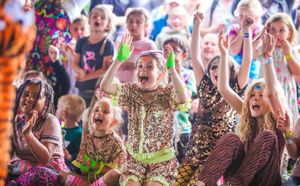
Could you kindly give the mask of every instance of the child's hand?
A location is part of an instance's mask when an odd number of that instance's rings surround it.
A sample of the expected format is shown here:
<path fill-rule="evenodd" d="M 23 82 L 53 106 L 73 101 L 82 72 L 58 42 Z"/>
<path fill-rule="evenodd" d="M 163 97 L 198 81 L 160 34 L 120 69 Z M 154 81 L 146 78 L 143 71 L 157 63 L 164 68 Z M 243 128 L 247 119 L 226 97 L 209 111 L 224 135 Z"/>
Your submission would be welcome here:
<path fill-rule="evenodd" d="M 54 62 L 58 60 L 59 58 L 59 49 L 56 47 L 52 45 L 49 45 L 48 52 L 48 54 L 52 62 Z"/>
<path fill-rule="evenodd" d="M 80 82 L 85 80 L 84 79 L 84 78 L 86 75 L 85 71 L 82 69 L 80 69 L 77 71 L 76 80 Z"/>
<path fill-rule="evenodd" d="M 247 15 L 243 21 L 243 25 L 242 28 L 243 26 L 243 31 L 248 31 L 248 29 L 250 29 L 254 24 L 254 18 L 248 15 Z"/>
<path fill-rule="evenodd" d="M 131 46 L 132 40 L 132 35 L 130 33 L 126 33 L 122 38 L 122 40 L 119 46 L 117 57 L 117 60 L 121 62 L 125 61 L 126 60 L 130 57 L 133 50 L 133 47 Z"/>
<path fill-rule="evenodd" d="M 198 11 L 194 14 L 194 22 L 193 20 L 195 26 L 197 24 L 198 25 L 202 22 L 203 18 L 204 18 L 203 13 L 202 13 Z"/>
<path fill-rule="evenodd" d="M 169 69 L 174 68 L 175 66 L 175 55 L 172 47 L 168 44 L 166 45 L 165 46 L 166 56 L 168 56 L 166 64 L 166 68 Z"/>
<path fill-rule="evenodd" d="M 224 56 L 228 54 L 228 52 L 230 45 L 229 39 L 227 35 L 226 35 L 224 39 L 224 35 L 223 31 L 220 31 L 218 35 L 218 45 L 221 55 Z"/>
<path fill-rule="evenodd" d="M 263 56 L 267 57 L 271 57 L 275 46 L 276 40 L 275 42 L 275 38 L 268 33 L 265 32 L 262 36 L 262 46 Z"/>
<path fill-rule="evenodd" d="M 23 129 L 22 128 L 22 132 L 25 136 L 26 135 L 30 133 L 32 129 L 35 124 L 38 117 L 38 111 L 34 110 L 33 110 L 31 111 L 31 115 L 26 122 L 26 123 Z"/>
<path fill-rule="evenodd" d="M 71 161 L 72 159 L 72 157 L 67 149 L 64 149 L 64 156 L 66 160 Z"/>
<path fill-rule="evenodd" d="M 291 122 L 288 114 L 286 112 L 284 116 L 282 116 L 279 112 L 279 115 L 277 119 L 277 128 L 284 133 L 287 133 L 291 131 L 290 126 L 291 126 Z"/>
<path fill-rule="evenodd" d="M 290 43 L 288 42 L 290 41 L 284 40 L 279 40 L 277 41 L 283 50 L 284 54 L 287 55 L 292 53 L 292 47 Z"/>

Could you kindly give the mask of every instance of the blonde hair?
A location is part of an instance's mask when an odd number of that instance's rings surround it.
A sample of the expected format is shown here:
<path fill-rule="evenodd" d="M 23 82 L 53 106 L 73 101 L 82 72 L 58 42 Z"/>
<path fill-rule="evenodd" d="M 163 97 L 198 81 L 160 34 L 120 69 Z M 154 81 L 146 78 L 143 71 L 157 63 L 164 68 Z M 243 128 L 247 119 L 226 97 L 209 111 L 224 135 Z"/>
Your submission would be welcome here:
<path fill-rule="evenodd" d="M 84 99 L 77 95 L 73 95 L 75 94 L 71 95 L 65 95 L 60 97 L 58 101 L 58 103 L 60 107 L 61 110 L 68 113 L 68 117 L 70 120 L 78 122 L 81 118 L 84 111 L 86 107 L 86 103 L 85 103 Z"/>
<path fill-rule="evenodd" d="M 264 13 L 263 8 L 261 4 L 258 0 L 243 0 L 241 1 L 240 1 L 237 7 L 235 12 L 234 13 L 235 16 L 238 16 L 240 12 L 241 7 L 242 8 L 247 8 L 252 14 L 253 12 L 253 16 L 257 16 L 255 17 L 260 18 Z"/>
<path fill-rule="evenodd" d="M 108 20 L 108 22 L 107 29 L 105 31 L 109 34 L 111 34 L 114 30 L 114 25 L 113 16 L 112 9 L 111 11 L 107 5 L 98 5 L 94 7 L 90 12 L 88 16 L 89 20 L 90 23 L 90 20 L 94 12 L 98 11 L 103 12 L 103 13 Z"/>
<path fill-rule="evenodd" d="M 244 101 L 242 107 L 242 111 L 241 115 L 240 122 L 237 127 L 237 133 L 241 139 L 242 141 L 246 141 L 250 139 L 254 138 L 255 133 L 257 128 L 257 122 L 256 118 L 252 117 L 251 115 L 249 103 L 254 87 L 258 85 L 265 86 L 265 84 L 263 80 L 258 80 L 250 85 L 247 89 L 245 95 Z M 261 131 L 266 130 L 268 129 L 271 130 L 274 128 L 275 120 L 272 113 L 270 108 L 269 113 L 267 113 L 263 116 L 264 120 L 262 127 L 257 130 Z"/>
<path fill-rule="evenodd" d="M 104 102 L 109 104 L 111 108 L 113 117 L 113 120 L 115 120 L 115 124 L 110 127 L 112 127 L 114 128 L 121 124 L 123 121 L 122 116 L 122 112 L 121 108 L 112 104 L 112 100 L 110 98 L 104 97 L 103 97 L 95 103 L 91 111 L 93 111 L 92 112 L 89 117 L 89 120 L 88 129 L 91 133 L 93 130 L 91 126 L 92 126 L 91 124 L 93 123 L 94 111 L 95 106 L 100 103 L 104 103 Z"/>
<path fill-rule="evenodd" d="M 184 19 L 183 18 L 185 26 L 187 29 L 188 27 L 188 18 L 189 16 L 187 11 L 183 6 L 180 6 L 173 8 L 168 15 L 168 19 L 174 14 L 178 14 L 182 16 Z M 169 23 L 169 20 L 168 21 Z"/>
<path fill-rule="evenodd" d="M 284 13 L 276 13 L 269 17 L 266 23 L 268 29 L 270 29 L 270 27 L 272 23 L 281 21 L 286 24 L 289 29 L 290 33 L 290 38 L 289 36 L 288 41 L 292 44 L 294 44 L 296 42 L 297 32 L 294 25 L 292 20 L 290 16 L 288 14 Z"/>

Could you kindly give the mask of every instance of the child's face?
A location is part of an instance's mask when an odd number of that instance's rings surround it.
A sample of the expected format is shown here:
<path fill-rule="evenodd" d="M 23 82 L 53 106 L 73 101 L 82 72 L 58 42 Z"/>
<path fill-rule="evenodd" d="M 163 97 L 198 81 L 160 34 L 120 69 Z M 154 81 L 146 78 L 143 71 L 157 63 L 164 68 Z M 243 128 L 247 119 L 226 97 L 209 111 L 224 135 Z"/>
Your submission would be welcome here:
<path fill-rule="evenodd" d="M 154 59 L 150 56 L 142 56 L 138 61 L 137 65 L 137 69 L 136 74 L 137 72 L 137 77 L 138 85 L 144 90 L 149 91 L 154 90 L 158 87 L 158 83 L 161 75 L 161 70 L 158 68 L 156 60 Z"/>
<path fill-rule="evenodd" d="M 216 87 L 218 83 L 218 73 L 219 61 L 217 60 L 215 60 L 213 61 L 208 73 L 209 73 L 210 78 L 212 82 Z"/>
<path fill-rule="evenodd" d="M 137 14 L 132 14 L 128 17 L 127 24 L 127 28 L 129 32 L 130 32 L 133 37 L 133 40 L 141 39 L 144 36 L 146 27 L 146 23 L 145 16 L 141 14 L 135 13 Z"/>
<path fill-rule="evenodd" d="M 213 35 L 207 34 L 209 35 L 205 35 L 201 43 L 201 54 L 205 60 L 209 61 L 211 59 L 215 56 L 218 55 L 218 50 L 219 52 L 217 45 L 217 37 Z"/>
<path fill-rule="evenodd" d="M 241 27 L 242 27 L 244 20 L 247 16 L 250 16 L 254 18 L 254 24 L 252 25 L 256 25 L 258 23 L 259 19 L 259 17 L 257 17 L 251 10 L 250 11 L 248 7 L 240 7 L 239 11 L 239 15 L 238 22 L 240 26 Z"/>
<path fill-rule="evenodd" d="M 275 22 L 274 22 L 270 24 L 269 33 L 273 36 L 274 36 L 277 41 L 287 41 L 290 37 L 291 34 L 290 33 L 289 27 L 282 21 L 277 21 Z M 276 46 L 278 46 L 281 44 L 278 42 L 276 44 Z"/>
<path fill-rule="evenodd" d="M 94 130 L 101 131 L 106 131 L 110 129 L 112 125 L 113 121 L 113 111 L 109 102 L 105 101 L 100 101 L 96 103 L 93 109 L 92 120 L 92 127 Z"/>
<path fill-rule="evenodd" d="M 169 24 L 171 28 L 177 31 L 181 31 L 186 25 L 185 19 L 183 15 L 179 13 L 173 13 L 169 15 L 168 20 Z"/>
<path fill-rule="evenodd" d="M 260 117 L 264 115 L 265 114 L 270 111 L 270 109 L 267 98 L 266 97 L 264 94 L 264 86 L 260 84 L 256 84 L 254 87 L 250 96 L 249 104 L 251 116 L 254 117 Z"/>
<path fill-rule="evenodd" d="M 64 120 L 63 114 L 65 109 L 64 110 L 64 106 L 62 102 L 60 101 L 58 101 L 56 113 L 56 117 L 61 121 L 65 121 Z"/>
<path fill-rule="evenodd" d="M 84 35 L 86 31 L 85 32 L 85 27 L 83 23 L 81 22 L 76 22 L 78 23 L 73 23 L 71 26 L 70 32 L 72 37 L 77 41 L 77 40 L 83 36 L 84 36 Z"/>
<path fill-rule="evenodd" d="M 21 97 L 20 102 L 20 108 L 23 113 L 27 114 L 31 112 L 34 109 L 40 113 L 42 113 L 41 112 L 45 106 L 45 101 L 44 90 L 41 91 L 41 96 L 39 96 L 39 84 L 29 84 L 25 89 Z M 35 102 L 36 103 L 35 108 L 34 106 Z"/>
<path fill-rule="evenodd" d="M 108 18 L 103 11 L 95 10 L 91 15 L 89 19 L 90 27 L 92 31 L 97 32 L 105 32 L 108 28 L 109 20 Z"/>

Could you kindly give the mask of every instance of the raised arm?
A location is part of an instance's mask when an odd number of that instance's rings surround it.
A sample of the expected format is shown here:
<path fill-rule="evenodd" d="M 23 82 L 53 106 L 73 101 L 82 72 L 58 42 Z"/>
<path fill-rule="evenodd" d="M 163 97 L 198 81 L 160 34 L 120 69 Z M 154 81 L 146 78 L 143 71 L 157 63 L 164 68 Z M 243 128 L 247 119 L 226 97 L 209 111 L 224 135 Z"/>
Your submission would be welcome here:
<path fill-rule="evenodd" d="M 176 95 L 176 103 L 180 104 L 185 103 L 188 99 L 188 92 L 185 84 L 183 80 L 175 68 L 175 55 L 171 46 L 170 45 L 166 45 L 165 47 L 167 52 L 168 59 L 167 60 L 166 66 L 169 73 L 172 79 L 173 84 Z"/>
<path fill-rule="evenodd" d="M 240 114 L 242 110 L 242 104 L 243 102 L 239 95 L 229 86 L 229 72 L 228 57 L 229 57 L 228 53 L 229 43 L 229 39 L 228 37 L 224 38 L 223 32 L 220 32 L 218 38 L 218 44 L 221 55 L 221 60 L 218 69 L 218 90 L 219 92 L 229 105 Z"/>
<path fill-rule="evenodd" d="M 132 40 L 132 37 L 130 33 L 126 33 L 123 37 L 121 42 L 119 46 L 117 57 L 113 62 L 109 68 L 105 73 L 101 82 L 100 86 L 100 90 L 102 90 L 110 94 L 115 95 L 116 95 L 117 91 L 117 84 L 113 83 L 114 82 L 113 79 L 115 77 L 116 73 L 122 62 L 126 60 L 130 57 L 132 49 L 130 49 L 131 44 Z"/>
<path fill-rule="evenodd" d="M 252 50 L 252 34 L 251 27 L 252 27 L 254 23 L 254 19 L 252 17 L 248 16 L 246 16 L 243 22 L 242 30 L 243 34 L 243 54 L 242 63 L 237 76 L 238 84 L 240 88 L 244 88 L 247 85 L 249 78 L 250 65 L 252 60 L 253 55 Z"/>
<path fill-rule="evenodd" d="M 275 45 L 276 42 L 274 37 L 267 33 L 265 33 L 262 37 L 262 49 L 263 53 L 262 58 L 264 72 L 265 86 L 265 93 L 267 96 L 274 116 L 283 115 L 285 115 L 286 111 L 281 101 L 279 96 L 284 96 L 279 94 L 280 89 L 279 91 L 280 84 L 277 79 L 274 68 L 273 62 L 272 55 Z"/>
<path fill-rule="evenodd" d="M 279 42 L 282 47 L 286 61 L 287 61 L 288 67 L 290 71 L 293 75 L 298 76 L 300 75 L 300 63 L 299 59 L 297 59 L 294 55 L 291 44 L 290 45 L 289 41 L 283 40 Z"/>
<path fill-rule="evenodd" d="M 192 36 L 191 43 L 191 55 L 192 65 L 195 76 L 197 86 L 199 85 L 205 73 L 205 69 L 204 69 L 201 57 L 200 44 L 201 40 L 200 31 L 200 26 L 201 22 L 203 19 L 203 14 L 199 12 L 196 12 L 194 16 L 194 20 Z"/>

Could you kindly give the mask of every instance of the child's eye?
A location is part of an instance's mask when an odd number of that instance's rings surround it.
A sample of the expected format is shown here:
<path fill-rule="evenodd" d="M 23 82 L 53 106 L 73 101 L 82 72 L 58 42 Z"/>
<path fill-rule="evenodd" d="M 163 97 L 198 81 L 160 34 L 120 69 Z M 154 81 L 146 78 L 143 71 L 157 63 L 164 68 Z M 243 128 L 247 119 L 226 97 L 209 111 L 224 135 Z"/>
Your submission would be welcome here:
<path fill-rule="evenodd" d="M 254 94 L 250 94 L 250 98 L 255 96 L 254 95 Z"/>
<path fill-rule="evenodd" d="M 138 65 L 137 68 L 140 69 L 142 68 L 142 65 Z"/>

